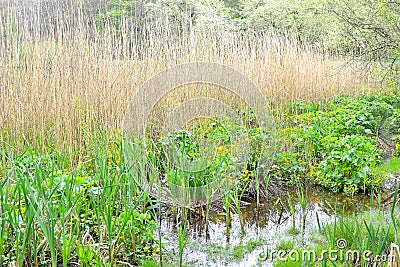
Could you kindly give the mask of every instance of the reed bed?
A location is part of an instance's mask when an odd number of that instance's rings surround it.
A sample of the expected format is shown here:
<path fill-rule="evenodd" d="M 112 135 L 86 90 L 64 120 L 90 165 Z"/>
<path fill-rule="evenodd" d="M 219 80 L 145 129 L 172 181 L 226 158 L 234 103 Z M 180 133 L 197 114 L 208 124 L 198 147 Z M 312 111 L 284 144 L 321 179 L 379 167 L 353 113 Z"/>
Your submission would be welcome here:
<path fill-rule="evenodd" d="M 60 4 L 49 1 L 48 7 L 54 16 L 44 16 L 31 5 L 20 3 L 11 4 L 1 11 L 0 68 L 0 120 L 3 140 L 31 143 L 40 138 L 60 146 L 79 147 L 84 143 L 85 135 L 99 127 L 109 131 L 120 130 L 124 115 L 132 95 L 143 83 L 159 71 L 181 63 L 200 61 L 221 63 L 239 70 L 253 80 L 273 107 L 280 107 L 292 102 L 301 100 L 319 102 L 338 94 L 357 94 L 372 87 L 371 80 L 358 74 L 339 57 L 314 52 L 311 46 L 300 44 L 296 38 L 268 33 L 246 33 L 198 25 L 177 29 L 176 25 L 167 19 L 147 22 L 144 17 L 140 30 L 130 27 L 130 19 L 122 19 L 117 32 L 112 21 L 105 20 L 101 27 L 93 14 L 89 13 L 85 4 L 71 5 L 68 10 Z M 195 94 L 196 88 L 177 91 L 170 95 L 179 101 Z"/>
<path fill-rule="evenodd" d="M 224 64 L 240 71 L 253 80 L 273 108 L 279 109 L 295 101 L 322 102 L 339 94 L 356 95 L 375 88 L 373 79 L 358 73 L 339 56 L 315 51 L 312 47 L 291 36 L 278 35 L 271 32 L 240 32 L 229 28 L 200 24 L 178 25 L 167 18 L 152 20 L 146 17 L 122 18 L 118 21 L 106 17 L 101 23 L 90 1 L 45 1 L 41 7 L 29 1 L 18 1 L 0 5 L 0 211 L 0 266 L 88 266 L 95 263 L 99 266 L 118 266 L 141 263 L 158 259 L 162 265 L 163 254 L 161 230 L 156 243 L 154 236 L 157 227 L 154 220 L 161 219 L 161 205 L 136 182 L 143 177 L 150 179 L 147 164 L 157 165 L 159 158 L 144 156 L 143 150 L 137 149 L 132 155 L 139 167 L 132 172 L 124 158 L 123 143 L 119 135 L 129 103 L 140 86 L 157 73 L 177 64 L 201 61 Z M 192 84 L 177 88 L 165 95 L 152 112 L 152 120 L 161 122 L 175 105 L 195 97 L 211 97 L 235 106 L 241 105 L 240 97 L 230 94 L 228 90 L 211 85 L 205 90 L 198 90 L 203 85 Z M 241 213 L 240 200 L 245 192 L 239 185 L 248 187 L 250 172 L 238 173 L 243 181 L 221 198 L 226 212 L 227 233 L 231 226 L 231 212 Z M 179 256 L 181 266 L 187 228 L 186 213 L 177 225 Z M 299 190 L 305 226 L 305 196 Z M 258 205 L 260 183 L 268 184 L 270 180 L 260 181 L 256 181 Z M 210 200 L 206 200 L 206 220 L 208 220 Z M 244 221 L 241 217 L 241 227 L 244 234 Z"/>

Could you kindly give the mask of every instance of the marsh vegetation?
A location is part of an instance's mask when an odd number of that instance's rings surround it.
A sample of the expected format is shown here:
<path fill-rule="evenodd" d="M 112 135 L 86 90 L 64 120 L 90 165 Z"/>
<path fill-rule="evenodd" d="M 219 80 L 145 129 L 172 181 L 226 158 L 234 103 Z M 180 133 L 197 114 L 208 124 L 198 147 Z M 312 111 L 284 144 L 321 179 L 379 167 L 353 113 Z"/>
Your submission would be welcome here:
<path fill-rule="evenodd" d="M 339 266 L 369 266 L 365 259 L 340 260 L 324 257 L 320 260 L 267 261 L 265 248 L 287 251 L 336 249 L 338 240 L 346 240 L 346 249 L 361 251 L 369 250 L 376 257 L 389 254 L 391 243 L 399 244 L 400 217 L 398 189 L 400 168 L 400 96 L 397 88 L 398 48 L 398 3 L 394 1 L 368 1 L 363 5 L 355 1 L 271 1 L 265 3 L 250 1 L 32 1 L 0 2 L 0 266 L 161 266 L 212 265 Z M 213 62 L 228 66 L 244 74 L 259 88 L 268 103 L 267 109 L 274 129 L 258 124 L 256 115 L 241 97 L 224 88 L 210 84 L 186 84 L 172 90 L 153 106 L 145 139 L 132 139 L 124 135 L 123 125 L 132 97 L 147 80 L 167 68 L 189 62 Z M 198 98 L 207 98 L 228 104 L 244 124 L 219 123 L 217 117 L 202 118 L 191 121 L 180 130 L 163 133 L 160 126 L 176 108 L 186 101 Z M 189 205 L 162 201 L 156 193 L 143 187 L 143 178 L 155 185 L 160 182 L 189 189 L 217 183 L 222 192 L 218 197 Z M 207 167 L 195 172 L 180 169 L 170 162 L 165 149 L 172 145 L 188 163 L 207 157 Z M 231 138 L 236 136 L 242 136 L 251 151 L 240 166 L 233 154 L 238 148 Z M 363 37 L 368 38 L 366 50 L 354 49 L 356 43 Z M 203 144 L 211 144 L 212 151 L 204 150 Z M 346 19 L 352 13 L 354 21 Z M 132 145 L 127 155 L 127 144 Z"/>

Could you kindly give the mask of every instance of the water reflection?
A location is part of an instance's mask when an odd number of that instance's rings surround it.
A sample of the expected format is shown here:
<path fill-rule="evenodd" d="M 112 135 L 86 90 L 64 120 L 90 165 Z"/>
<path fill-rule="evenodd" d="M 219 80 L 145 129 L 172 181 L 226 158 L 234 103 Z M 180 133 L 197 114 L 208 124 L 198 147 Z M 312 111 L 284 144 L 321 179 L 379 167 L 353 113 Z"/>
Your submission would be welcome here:
<path fill-rule="evenodd" d="M 321 223 L 332 221 L 335 214 L 346 215 L 363 212 L 376 204 L 371 200 L 371 196 L 363 195 L 349 196 L 324 190 L 318 187 L 310 187 L 304 193 L 306 203 L 304 211 L 299 202 L 297 190 L 289 190 L 288 194 L 278 198 L 276 197 L 263 201 L 258 208 L 255 203 L 247 203 L 241 208 L 241 212 L 244 235 L 241 228 L 241 218 L 236 214 L 231 214 L 231 219 L 227 222 L 225 212 L 216 208 L 212 209 L 209 214 L 209 219 L 208 223 L 203 216 L 193 216 L 190 220 L 190 231 L 188 235 L 188 245 L 184 253 L 184 257 L 187 263 L 191 263 L 196 266 L 248 266 L 257 265 L 258 256 L 266 246 L 273 248 L 283 239 L 288 238 L 297 239 L 304 245 L 308 245 L 310 235 L 318 229 L 317 216 Z M 227 255 L 229 249 L 242 244 L 246 244 L 250 241 L 258 240 L 256 248 L 241 259 L 235 259 Z M 166 248 L 171 251 L 176 245 L 175 223 L 168 219 L 164 219 L 161 223 L 162 236 L 168 236 L 169 242 Z M 298 229 L 298 234 L 288 234 L 290 228 Z"/>

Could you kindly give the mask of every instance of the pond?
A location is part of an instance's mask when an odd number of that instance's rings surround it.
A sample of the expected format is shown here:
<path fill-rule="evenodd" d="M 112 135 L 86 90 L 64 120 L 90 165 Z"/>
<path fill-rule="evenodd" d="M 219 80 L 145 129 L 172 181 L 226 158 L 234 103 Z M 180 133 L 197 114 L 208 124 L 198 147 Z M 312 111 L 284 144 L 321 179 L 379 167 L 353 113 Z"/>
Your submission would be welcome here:
<path fill-rule="evenodd" d="M 244 223 L 244 235 L 242 232 L 239 215 L 232 215 L 231 227 L 227 227 L 224 211 L 213 210 L 210 214 L 210 218 L 207 230 L 204 218 L 191 221 L 187 238 L 187 244 L 183 253 L 184 264 L 190 266 L 272 266 L 271 260 L 263 258 L 264 252 L 273 250 L 287 242 L 292 242 L 308 246 L 318 238 L 318 221 L 324 224 L 334 221 L 335 214 L 340 215 L 358 214 L 377 207 L 376 201 L 369 195 L 361 195 L 351 196 L 340 193 L 336 193 L 318 187 L 312 186 L 305 190 L 306 202 L 306 208 L 304 213 L 297 197 L 297 189 L 287 191 L 290 196 L 274 197 L 260 203 L 259 207 L 254 203 L 245 203 L 241 210 Z M 165 260 L 177 264 L 175 256 L 179 255 L 176 225 L 172 220 L 166 219 L 161 221 L 161 231 L 163 238 L 166 242 L 166 252 Z M 293 216 L 290 206 L 294 207 L 295 211 Z"/>

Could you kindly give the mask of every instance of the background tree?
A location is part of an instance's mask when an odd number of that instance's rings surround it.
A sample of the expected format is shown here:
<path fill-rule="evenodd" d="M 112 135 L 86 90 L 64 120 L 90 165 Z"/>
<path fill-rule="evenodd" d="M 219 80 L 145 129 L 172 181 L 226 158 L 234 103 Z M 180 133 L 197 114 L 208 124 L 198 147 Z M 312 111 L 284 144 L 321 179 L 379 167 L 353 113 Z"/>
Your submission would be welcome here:
<path fill-rule="evenodd" d="M 399 67 L 400 45 L 400 1 L 380 0 L 379 1 L 373 0 L 356 1 L 354 0 L 347 0 L 343 1 L 336 1 L 332 3 L 331 12 L 335 14 L 348 30 L 346 34 L 354 40 L 363 40 L 366 44 L 365 54 L 363 59 L 369 64 L 382 73 L 382 78 L 386 78 L 391 82 L 397 82 Z"/>

